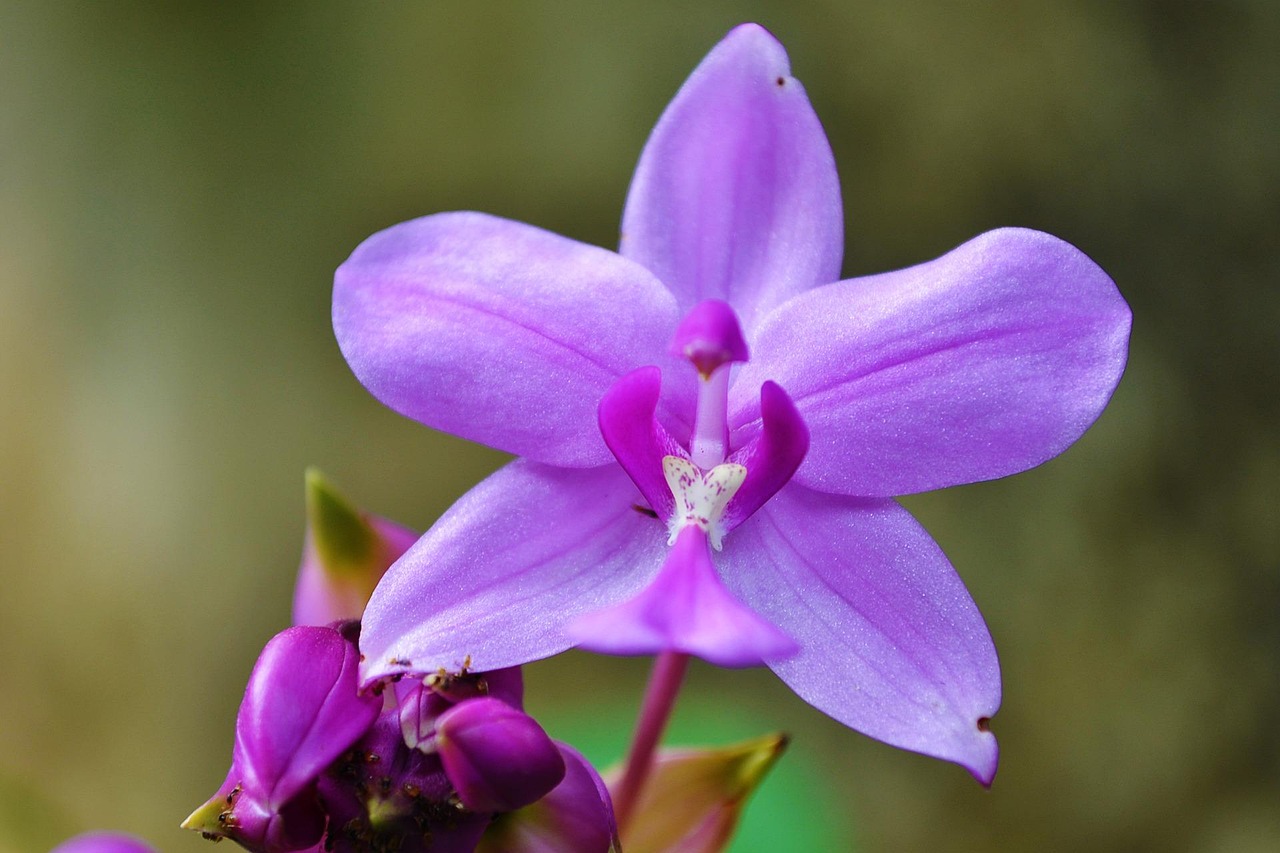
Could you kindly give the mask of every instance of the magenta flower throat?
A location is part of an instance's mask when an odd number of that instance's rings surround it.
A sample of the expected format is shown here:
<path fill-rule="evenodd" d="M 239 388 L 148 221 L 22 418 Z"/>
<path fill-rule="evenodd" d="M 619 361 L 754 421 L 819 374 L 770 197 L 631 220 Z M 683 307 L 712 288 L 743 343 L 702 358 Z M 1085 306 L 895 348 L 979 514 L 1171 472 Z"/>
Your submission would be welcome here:
<path fill-rule="evenodd" d="M 337 272 L 333 314 L 339 345 L 358 378 L 386 405 L 427 425 L 521 456 L 469 492 L 390 569 L 373 595 L 363 619 L 361 677 L 367 683 L 405 673 L 508 668 L 575 646 L 616 654 L 690 653 L 724 666 L 768 665 L 806 701 L 859 731 L 894 745 L 959 763 L 986 784 L 996 772 L 997 744 L 986 724 L 1000 706 L 1000 670 L 990 635 L 972 599 L 937 544 L 892 497 L 1015 474 L 1061 453 L 1099 417 L 1124 369 L 1131 315 L 1107 274 L 1074 247 L 1047 234 L 1015 228 L 989 232 L 926 264 L 864 278 L 840 280 L 843 233 L 840 193 L 831 148 L 781 45 L 759 26 L 733 30 L 696 69 L 661 118 L 641 156 L 625 208 L 618 254 L 481 213 L 445 213 L 406 222 L 369 237 Z"/>

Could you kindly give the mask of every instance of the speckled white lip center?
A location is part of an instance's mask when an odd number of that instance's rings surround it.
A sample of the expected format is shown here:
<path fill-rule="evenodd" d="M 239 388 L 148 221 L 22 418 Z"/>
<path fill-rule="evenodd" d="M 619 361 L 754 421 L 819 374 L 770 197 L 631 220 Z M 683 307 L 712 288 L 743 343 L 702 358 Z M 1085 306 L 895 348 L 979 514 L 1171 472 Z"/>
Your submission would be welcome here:
<path fill-rule="evenodd" d="M 668 520 L 669 534 L 668 544 L 673 544 L 680 530 L 692 525 L 700 528 L 707 533 L 712 547 L 721 550 L 724 533 L 722 522 L 725 509 L 747 477 L 747 468 L 737 463 L 720 463 L 705 472 L 689 460 L 671 455 L 663 457 L 663 470 L 666 481 L 675 499 L 675 504 L 672 515 Z"/>

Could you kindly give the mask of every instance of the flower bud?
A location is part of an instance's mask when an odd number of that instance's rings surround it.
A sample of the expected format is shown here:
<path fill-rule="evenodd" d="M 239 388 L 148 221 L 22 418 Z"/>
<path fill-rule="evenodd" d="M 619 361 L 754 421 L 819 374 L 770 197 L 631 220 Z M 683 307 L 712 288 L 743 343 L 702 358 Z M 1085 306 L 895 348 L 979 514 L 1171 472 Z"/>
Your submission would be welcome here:
<path fill-rule="evenodd" d="M 610 794 L 602 779 L 586 759 L 566 744 L 557 743 L 566 767 L 564 779 L 548 794 L 536 802 L 514 812 L 497 816 L 486 831 L 475 853 L 561 853 L 568 850 L 577 853 L 616 853 L 619 845 Z"/>
<path fill-rule="evenodd" d="M 371 726 L 381 709 L 381 698 L 357 694 L 358 649 L 336 629 L 301 626 L 287 629 L 268 642 L 253 670 L 238 714 L 231 770 L 217 794 L 189 816 L 182 826 L 213 838 L 229 837 L 253 852 L 285 853 L 312 847 L 322 838 L 326 815 L 314 792 L 319 776 Z"/>
<path fill-rule="evenodd" d="M 506 812 L 521 808 L 543 797 L 565 777 L 565 764 L 558 749 L 545 732 L 530 716 L 497 699 L 485 697 L 461 702 L 440 716 L 436 729 L 437 748 L 446 773 L 464 805 L 477 812 Z"/>
<path fill-rule="evenodd" d="M 293 619 L 295 625 L 325 625 L 338 620 L 360 618 L 373 590 L 384 573 L 417 539 L 417 533 L 387 520 L 361 512 L 347 501 L 315 468 L 306 471 L 307 533 L 295 591 Z"/>
<path fill-rule="evenodd" d="M 659 754 L 635 811 L 623 829 L 626 853 L 720 853 L 729 843 L 747 799 L 762 781 L 787 745 L 787 736 L 774 734 L 726 747 L 664 750 Z"/>

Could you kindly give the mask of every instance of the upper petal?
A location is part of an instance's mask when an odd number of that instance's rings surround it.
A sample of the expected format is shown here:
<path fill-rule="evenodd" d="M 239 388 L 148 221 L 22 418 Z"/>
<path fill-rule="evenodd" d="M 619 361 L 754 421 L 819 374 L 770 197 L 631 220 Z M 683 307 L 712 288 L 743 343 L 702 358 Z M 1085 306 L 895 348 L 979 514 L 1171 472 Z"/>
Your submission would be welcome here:
<path fill-rule="evenodd" d="M 802 698 L 846 725 L 890 744 L 961 764 L 986 785 L 997 769 L 997 744 L 985 724 L 1000 705 L 1000 675 L 995 650 L 984 622 L 967 590 L 928 533 L 896 502 L 829 495 L 790 484 L 728 538 L 722 554 L 726 584 L 747 603 L 801 644 L 798 655 L 770 665 Z"/>
<path fill-rule="evenodd" d="M 445 213 L 409 221 L 375 234 L 359 246 L 336 273 L 333 310 L 335 333 L 344 355 L 361 382 L 386 405 L 429 426 L 546 463 L 584 467 L 608 462 L 609 456 L 595 426 L 595 405 L 613 380 L 637 366 L 662 360 L 680 317 L 673 297 L 648 271 L 614 253 L 564 238 L 530 226 L 477 213 Z"/>
<path fill-rule="evenodd" d="M 752 361 L 740 367 L 730 418 L 738 447 L 757 429 L 758 405 L 751 392 L 769 378 L 786 387 L 811 432 L 810 450 L 795 479 L 816 489 L 854 495 L 891 496 L 1000 477 L 1034 467 L 1063 451 L 1097 419 L 1118 382 L 1126 362 L 1131 313 L 1109 277 L 1082 252 L 1050 235 L 1023 229 L 1001 229 L 983 234 L 936 260 L 907 269 L 834 284 L 805 293 L 777 309 L 764 322 L 755 341 Z"/>
<path fill-rule="evenodd" d="M 576 614 L 604 607 L 634 595 L 658 570 L 665 552 L 666 524 L 634 508 L 642 499 L 625 473 L 615 465 L 585 470 L 555 468 L 517 459 L 465 494 L 386 574 L 366 608 L 361 635 L 362 673 L 365 682 L 402 672 L 456 671 L 466 664 L 477 672 L 502 668 L 557 654 L 572 645 L 563 628 Z"/>
<path fill-rule="evenodd" d="M 838 279 L 843 243 L 842 208 L 833 155 L 801 84 L 791 76 L 786 51 L 766 30 L 752 23 L 733 29 L 696 68 L 661 117 L 645 147 L 633 179 L 623 218 L 621 252 L 650 269 L 676 294 L 684 312 L 703 299 L 721 299 L 733 304 L 749 333 L 766 311 L 798 292 Z"/>

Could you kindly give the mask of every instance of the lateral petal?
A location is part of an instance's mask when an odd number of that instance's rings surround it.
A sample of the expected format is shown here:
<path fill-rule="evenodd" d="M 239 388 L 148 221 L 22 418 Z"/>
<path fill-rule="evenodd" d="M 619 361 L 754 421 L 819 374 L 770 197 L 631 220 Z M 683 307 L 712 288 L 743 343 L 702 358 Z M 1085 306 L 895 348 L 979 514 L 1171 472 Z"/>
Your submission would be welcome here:
<path fill-rule="evenodd" d="M 606 444 L 618 462 L 630 477 L 659 519 L 665 521 L 671 517 L 675 500 L 664 476 L 663 459 L 667 456 L 687 457 L 687 453 L 662 426 L 655 415 L 661 392 L 661 372 L 656 366 L 646 366 L 631 372 L 610 387 L 598 406 L 599 428 Z"/>
<path fill-rule="evenodd" d="M 770 667 L 803 699 L 848 726 L 886 743 L 961 764 L 983 783 L 989 785 L 997 766 L 997 743 L 985 725 L 999 708 L 1001 691 L 998 659 L 985 623 L 959 577 L 930 535 L 897 502 L 833 496 L 790 484 L 728 538 L 722 556 L 726 583 L 741 599 L 800 643 L 801 652 Z"/>
<path fill-rule="evenodd" d="M 522 224 L 478 213 L 443 213 L 402 223 L 375 234 L 360 245 L 335 275 L 333 318 L 338 343 L 357 378 L 384 404 L 428 426 L 545 463 L 581 467 L 603 464 L 610 458 L 595 426 L 595 405 L 617 377 L 642 364 L 666 362 L 668 341 L 680 318 L 673 296 L 644 268 L 613 253 Z"/>
<path fill-rule="evenodd" d="M 763 27 L 746 23 L 732 30 L 700 63 L 666 109 L 647 142 L 634 175 L 624 214 L 620 252 L 651 270 L 678 296 L 682 313 L 706 298 L 731 302 L 749 333 L 767 311 L 800 291 L 838 279 L 843 245 L 842 207 L 833 154 L 800 82 L 791 76 L 787 52 Z"/>
<path fill-rule="evenodd" d="M 361 635 L 362 677 L 366 683 L 400 673 L 498 669 L 553 655 L 573 645 L 563 628 L 576 614 L 605 607 L 636 594 L 652 577 L 662 563 L 666 537 L 665 523 L 635 509 L 643 500 L 625 473 L 615 464 L 592 469 L 562 469 L 517 459 L 465 494 L 386 574 L 366 607 Z"/>
<path fill-rule="evenodd" d="M 1008 228 L 985 233 L 938 259 L 908 269 L 840 282 L 798 296 L 769 315 L 754 341 L 752 361 L 740 367 L 729 413 L 736 447 L 758 430 L 759 407 L 750 392 L 770 378 L 789 391 L 812 436 L 808 454 L 794 479 L 815 489 L 850 495 L 893 496 L 996 478 L 1029 469 L 1061 453 L 1098 419 L 1125 367 L 1131 314 L 1110 278 L 1089 258 L 1069 244 L 1037 231 Z"/>

